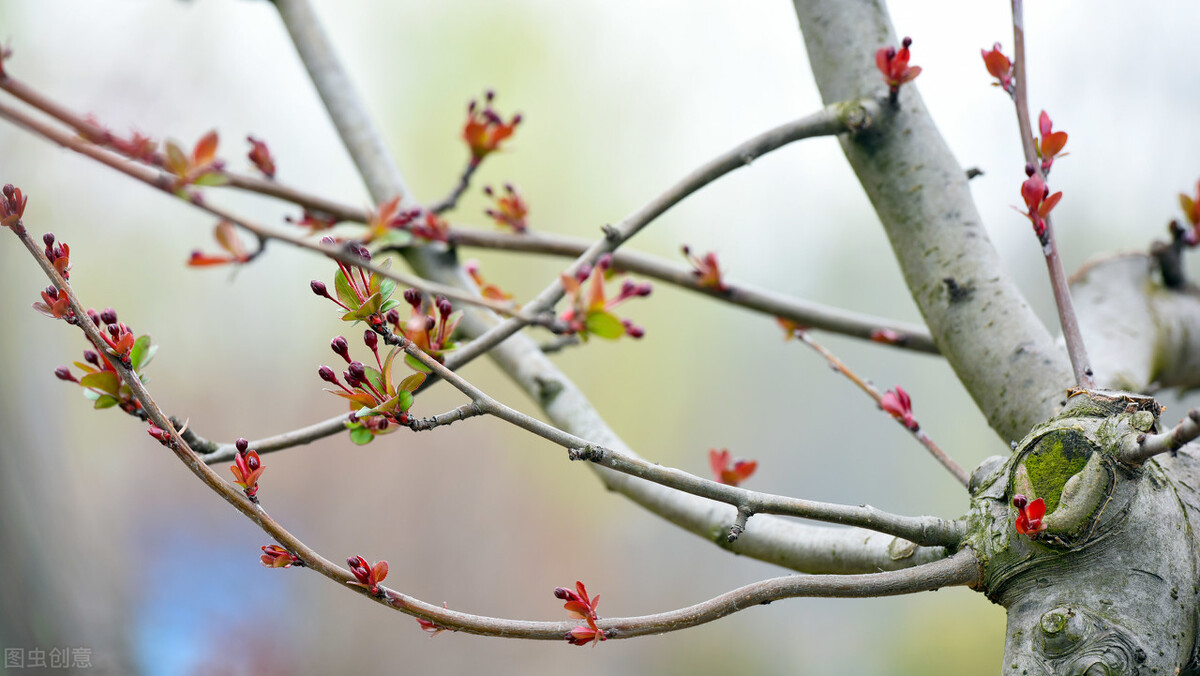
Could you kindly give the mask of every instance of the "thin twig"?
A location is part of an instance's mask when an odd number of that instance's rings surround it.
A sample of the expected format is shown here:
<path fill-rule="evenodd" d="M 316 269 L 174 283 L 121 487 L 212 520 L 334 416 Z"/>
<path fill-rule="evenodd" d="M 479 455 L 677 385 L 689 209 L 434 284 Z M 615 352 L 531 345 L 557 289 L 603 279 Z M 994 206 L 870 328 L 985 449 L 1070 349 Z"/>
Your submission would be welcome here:
<path fill-rule="evenodd" d="M 388 344 L 399 347 L 469 398 L 482 411 L 568 449 L 571 459 L 584 460 L 694 495 L 729 504 L 751 513 L 784 515 L 860 527 L 900 537 L 920 545 L 956 546 L 962 539 L 964 523 L 932 517 L 907 517 L 891 514 L 867 505 L 853 506 L 819 502 L 757 492 L 701 478 L 678 469 L 666 467 L 589 442 L 513 409 L 493 398 L 421 350 L 415 343 L 383 326 L 377 329 Z"/>
<path fill-rule="evenodd" d="M 427 431 L 437 427 L 449 425 L 455 422 L 484 414 L 483 410 L 473 402 L 458 407 L 445 413 L 425 418 L 411 418 L 407 426 L 414 431 Z"/>
<path fill-rule="evenodd" d="M 441 214 L 455 208 L 459 200 L 468 188 L 473 175 L 480 164 L 478 159 L 472 156 L 463 170 L 456 184 L 449 194 L 439 201 L 430 206 L 429 210 L 436 214 Z"/>
<path fill-rule="evenodd" d="M 869 382 L 859 376 L 829 350 L 812 339 L 805 331 L 796 331 L 794 335 L 824 358 L 834 370 L 845 376 L 882 407 L 883 399 L 882 393 Z M 969 484 L 970 474 L 949 456 L 914 422 L 914 427 L 910 428 L 897 418 L 898 423 L 912 434 L 928 450 L 930 454 L 964 486 Z"/>
<path fill-rule="evenodd" d="M 793 142 L 809 138 L 859 131 L 871 125 L 883 112 L 875 100 L 865 99 L 860 101 L 836 103 L 810 115 L 769 130 L 721 154 L 690 173 L 684 178 L 614 226 L 603 226 L 604 237 L 596 241 L 567 267 L 565 274 L 569 276 L 584 266 L 594 265 L 602 255 L 613 252 L 661 215 L 688 196 L 729 172 L 748 165 L 761 156 Z M 456 353 L 455 367 L 465 364 L 526 326 L 523 319 L 513 317 L 492 327 Z M 557 278 L 525 306 L 525 310 L 535 314 L 549 310 L 565 295 L 561 282 Z"/>
<path fill-rule="evenodd" d="M 516 310 L 513 303 L 492 300 L 449 286 L 430 281 L 419 277 L 379 267 L 368 262 L 340 246 L 312 242 L 288 233 L 254 223 L 189 194 L 184 201 L 221 219 L 226 220 L 252 233 L 262 240 L 277 240 L 297 247 L 314 251 L 333 259 L 365 270 L 433 295 L 442 295 L 455 302 L 481 306 L 511 317 L 525 314 L 524 320 L 534 324 L 545 322 L 544 318 Z M 156 189 L 174 196 L 173 180 L 161 171 L 126 161 L 99 146 L 60 130 L 29 116 L 19 109 L 0 103 L 0 116 L 48 140 L 84 155 Z"/>
<path fill-rule="evenodd" d="M 922 326 L 854 312 L 789 296 L 741 282 L 725 279 L 726 291 L 701 285 L 689 267 L 669 263 L 659 258 L 635 251 L 621 250 L 613 254 L 614 269 L 648 277 L 699 293 L 715 299 L 789 320 L 808 327 L 869 340 L 878 340 L 878 336 L 890 333 L 896 336 L 883 343 L 896 347 L 934 354 L 939 352 L 927 329 Z M 568 257 L 580 256 L 591 245 L 591 241 L 550 233 L 532 233 L 518 234 L 452 227 L 449 237 L 450 243 L 459 246 L 537 253 Z"/>
<path fill-rule="evenodd" d="M 1067 349 L 1074 373 L 1077 387 L 1094 388 L 1093 374 L 1075 313 L 1065 272 L 1059 254 L 1050 215 L 1046 215 L 1043 251 Z M 1032 166 L 1038 177 L 1045 179 L 1035 148 L 1027 95 L 1027 64 L 1024 41 L 1023 0 L 1012 0 L 1014 40 L 1014 101 L 1023 151 L 1028 166 Z"/>
<path fill-rule="evenodd" d="M 1130 464 L 1140 464 L 1154 456 L 1166 452 L 1174 456 L 1179 448 L 1200 436 L 1200 409 L 1191 409 L 1178 425 L 1164 433 L 1152 435 L 1140 434 L 1132 440 L 1127 440 L 1121 451 L 1120 460 Z"/>

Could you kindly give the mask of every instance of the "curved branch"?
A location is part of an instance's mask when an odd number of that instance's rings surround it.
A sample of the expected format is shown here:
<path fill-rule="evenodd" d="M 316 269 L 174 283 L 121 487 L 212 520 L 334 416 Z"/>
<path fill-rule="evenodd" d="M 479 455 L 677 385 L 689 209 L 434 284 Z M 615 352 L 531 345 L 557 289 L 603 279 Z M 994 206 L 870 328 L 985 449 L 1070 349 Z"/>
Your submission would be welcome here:
<path fill-rule="evenodd" d="M 1127 463 L 1137 465 L 1142 463 L 1156 455 L 1167 452 L 1173 455 L 1184 445 L 1200 436 L 1200 409 L 1190 409 L 1180 423 L 1173 428 L 1163 433 L 1151 435 L 1143 434 L 1137 436 L 1135 440 L 1127 442 L 1120 452 L 1120 460 Z"/>
<path fill-rule="evenodd" d="M 903 87 L 894 113 L 872 131 L 839 139 L 844 151 L 886 231 L 910 291 L 938 346 L 995 431 L 1005 440 L 1018 439 L 1055 410 L 1065 388 L 1073 382 L 1069 360 L 1031 310 L 1002 265 L 976 211 L 964 173 L 931 120 L 912 82 Z M 895 34 L 882 1 L 795 0 L 794 4 L 817 85 L 825 101 L 847 100 L 886 88 L 871 56 L 886 43 L 895 44 Z"/>
<path fill-rule="evenodd" d="M 783 599 L 803 597 L 854 598 L 893 596 L 933 590 L 953 586 L 976 586 L 980 578 L 980 564 L 971 550 L 965 549 L 952 557 L 906 570 L 860 575 L 817 576 L 793 575 L 765 580 L 740 587 L 698 604 L 662 613 L 637 617 L 599 619 L 596 624 L 611 639 L 631 638 L 686 629 L 713 621 L 745 609 Z M 566 633 L 580 622 L 537 622 L 492 618 L 453 611 L 387 589 L 387 596 L 398 609 L 433 623 L 436 627 L 480 635 L 541 640 L 563 640 Z"/>
<path fill-rule="evenodd" d="M 818 112 L 767 131 L 721 154 L 690 173 L 671 187 L 614 226 L 608 225 L 603 228 L 605 236 L 592 244 L 567 268 L 564 274 L 571 275 L 585 265 L 593 265 L 602 255 L 613 252 L 658 217 L 691 194 L 731 171 L 750 164 L 760 156 L 793 142 L 809 138 L 861 131 L 870 127 L 881 114 L 881 108 L 876 101 L 864 99 L 835 103 Z M 523 319 L 515 317 L 493 327 L 457 352 L 458 365 L 467 363 L 514 334 L 527 324 Z M 563 296 L 564 290 L 557 279 L 526 305 L 525 311 L 535 314 L 550 310 Z"/>

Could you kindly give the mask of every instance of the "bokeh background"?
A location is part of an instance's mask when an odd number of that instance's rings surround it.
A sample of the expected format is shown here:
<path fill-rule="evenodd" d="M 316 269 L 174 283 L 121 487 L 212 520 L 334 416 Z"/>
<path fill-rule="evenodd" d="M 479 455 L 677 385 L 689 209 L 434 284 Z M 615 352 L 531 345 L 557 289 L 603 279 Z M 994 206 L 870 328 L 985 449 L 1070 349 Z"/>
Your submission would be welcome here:
<path fill-rule="evenodd" d="M 451 635 L 428 639 L 413 622 L 300 570 L 268 571 L 256 562 L 263 534 L 212 495 L 128 417 L 91 407 L 51 371 L 80 357 L 82 338 L 28 309 L 46 281 L 10 237 L 0 247 L 0 646 L 22 648 L 89 647 L 98 673 L 186 674 L 463 673 L 650 673 L 955 674 L 996 672 L 1003 645 L 1003 611 L 963 588 L 883 600 L 791 600 L 688 631 L 590 648 Z M 493 86 L 501 112 L 522 111 L 526 120 L 506 153 L 488 159 L 453 221 L 487 228 L 479 187 L 513 181 L 531 202 L 533 228 L 590 237 L 630 212 L 698 164 L 747 137 L 820 106 L 790 3 L 683 0 L 578 2 L 457 0 L 314 1 L 418 199 L 433 200 L 450 187 L 466 155 L 457 137 L 467 100 Z M 361 449 L 338 437 L 266 457 L 263 502 L 286 526 L 332 559 L 355 554 L 391 562 L 390 585 L 471 612 L 533 618 L 562 616 L 551 589 L 581 579 L 602 596 L 601 615 L 643 614 L 688 604 L 782 570 L 729 555 L 605 492 L 591 474 L 548 444 L 497 422 L 478 420 L 426 435 L 395 434 Z M 88 305 L 118 308 L 121 318 L 163 346 L 150 372 L 157 400 L 209 438 L 262 437 L 327 417 L 341 409 L 315 376 L 331 337 L 347 330 L 307 281 L 332 278 L 332 265 L 281 246 L 239 273 L 184 268 L 190 250 L 212 247 L 210 217 L 0 122 L 0 179 L 26 189 L 30 230 L 52 231 L 73 246 L 73 284 Z M 705 474 L 707 449 L 718 446 L 761 461 L 752 488 L 914 514 L 959 515 L 967 504 L 961 489 L 907 435 L 797 343 L 784 343 L 772 320 L 658 285 L 651 299 L 628 304 L 626 313 L 648 329 L 645 340 L 598 341 L 555 357 L 626 440 L 648 458 Z M 13 48 L 10 73 L 113 127 L 191 142 L 216 127 L 230 166 L 244 170 L 247 133 L 267 139 L 286 182 L 365 206 L 367 198 L 270 4 L 243 0 L 139 1 L 3 0 L 0 33 Z M 1066 192 L 1056 220 L 1068 269 L 1101 252 L 1146 246 L 1178 211 L 1176 195 L 1200 177 L 1194 49 L 1200 6 L 1179 0 L 1146 8 L 1120 2 L 1030 2 L 1028 17 L 1032 102 L 1072 135 L 1053 186 Z M 821 138 L 780 150 L 691 197 L 638 237 L 633 247 L 676 260 L 680 243 L 718 252 L 731 277 L 830 304 L 907 320 L 919 319 L 875 218 L 833 141 Z M 1022 162 L 1009 100 L 989 85 L 978 51 L 998 40 L 1012 48 L 1006 3 L 909 2 L 891 7 L 898 32 L 915 38 L 914 61 L 925 69 L 917 84 L 960 162 L 985 171 L 971 186 L 1006 266 L 1046 322 L 1055 317 L 1040 255 L 1017 205 Z M 936 359 L 822 335 L 844 359 L 885 387 L 906 386 L 923 426 L 965 466 L 1005 450 L 945 365 Z M 563 261 L 470 250 L 489 278 L 527 298 L 552 278 Z M 209 198 L 269 224 L 297 211 L 278 202 L 222 192 Z M 473 381 L 523 410 L 537 409 L 483 360 L 464 371 Z M 437 387 L 419 399 L 415 411 L 429 415 L 461 402 L 455 393 Z"/>

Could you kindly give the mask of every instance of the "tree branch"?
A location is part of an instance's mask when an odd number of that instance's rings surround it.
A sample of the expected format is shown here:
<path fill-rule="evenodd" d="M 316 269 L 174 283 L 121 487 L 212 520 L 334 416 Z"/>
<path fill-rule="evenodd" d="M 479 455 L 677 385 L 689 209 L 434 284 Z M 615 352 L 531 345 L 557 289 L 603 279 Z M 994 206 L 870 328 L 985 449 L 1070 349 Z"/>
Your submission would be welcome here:
<path fill-rule="evenodd" d="M 849 100 L 830 105 L 818 112 L 767 131 L 721 154 L 700 167 L 614 226 L 608 225 L 603 228 L 605 236 L 591 245 L 566 269 L 565 274 L 571 275 L 585 265 L 593 265 L 602 255 L 613 252 L 659 216 L 694 192 L 731 171 L 751 163 L 760 156 L 795 141 L 820 136 L 828 136 L 868 129 L 882 113 L 879 104 L 872 100 Z M 493 327 L 457 352 L 458 365 L 467 363 L 519 331 L 525 324 L 520 318 L 511 319 Z M 556 279 L 525 306 L 525 311 L 536 314 L 550 309 L 562 298 L 564 291 L 560 282 Z"/>
<path fill-rule="evenodd" d="M 870 340 L 881 331 L 892 331 L 898 337 L 883 344 L 936 354 L 937 348 L 927 330 L 923 326 L 853 312 L 796 298 L 744 283 L 726 279 L 727 289 L 723 291 L 702 285 L 687 266 L 673 265 L 661 259 L 638 252 L 624 250 L 613 253 L 613 268 L 666 282 L 729 303 L 793 321 L 808 327 Z M 449 242 L 459 246 L 539 253 L 569 257 L 582 255 L 590 244 L 587 240 L 546 233 L 515 234 L 459 228 L 450 230 Z"/>
<path fill-rule="evenodd" d="M 597 624 L 610 639 L 622 639 L 681 630 L 707 623 L 748 608 L 788 598 L 806 597 L 851 598 L 892 596 L 933 590 L 953 586 L 976 586 L 980 578 L 980 565 L 972 551 L 964 550 L 950 558 L 901 571 L 885 572 L 864 575 L 818 576 L 793 575 L 765 580 L 738 588 L 699 604 L 662 613 L 637 617 L 598 619 Z M 457 612 L 388 590 L 387 595 L 399 609 L 433 623 L 438 627 L 475 634 L 513 638 L 559 640 L 580 622 L 532 622 L 484 617 Z"/>
<path fill-rule="evenodd" d="M 700 478 L 683 471 L 649 462 L 639 457 L 591 443 L 502 404 L 432 358 L 407 338 L 394 334 L 385 325 L 377 329 L 388 344 L 397 346 L 472 400 L 475 408 L 568 449 L 571 460 L 583 460 L 687 493 L 732 505 L 749 514 L 763 513 L 798 517 L 864 528 L 906 539 L 919 545 L 932 546 L 958 546 L 965 532 L 964 523 L 932 517 L 901 517 L 866 505 L 858 507 L 813 501 L 761 493 Z"/>
<path fill-rule="evenodd" d="M 1094 387 L 1093 374 L 1072 302 L 1067 278 L 1059 255 L 1051 219 L 1048 213 L 1044 218 L 1045 231 L 1041 238 L 1043 252 L 1069 357 L 1077 385 L 1086 388 Z M 1036 152 L 1029 111 L 1026 82 L 1027 62 L 1024 46 L 1023 0 L 1011 0 L 1014 36 L 1014 85 L 1013 100 L 1016 110 L 1021 141 L 1027 167 L 1033 167 L 1034 173 L 1044 181 L 1046 177 Z"/>
<path fill-rule="evenodd" d="M 870 397 L 881 409 L 883 405 L 883 394 L 869 382 L 861 378 L 830 351 L 810 338 L 805 331 L 796 331 L 795 336 L 823 357 L 833 369 L 846 377 Z M 909 431 L 945 469 L 949 471 L 964 487 L 969 484 L 970 474 L 951 458 L 913 421 L 914 427 L 909 427 L 899 418 L 894 419 Z"/>
<path fill-rule="evenodd" d="M 1005 440 L 1018 439 L 1055 410 L 1066 387 L 1073 382 L 1069 363 L 1006 273 L 975 209 L 964 173 L 933 124 L 913 83 L 903 85 L 897 109 L 871 131 L 839 139 L 844 151 L 888 235 L 907 284 L 939 348 L 995 431 Z M 886 89 L 871 57 L 877 49 L 896 40 L 882 1 L 794 0 L 816 82 L 825 101 L 842 101 Z M 952 279 L 958 292 L 952 294 L 946 280 Z"/>
<path fill-rule="evenodd" d="M 1164 433 L 1151 435 L 1145 434 L 1138 435 L 1135 440 L 1127 441 L 1120 454 L 1120 460 L 1127 463 L 1137 465 L 1142 463 L 1154 456 L 1166 452 L 1175 455 L 1178 449 L 1188 442 L 1200 437 L 1200 409 L 1191 409 L 1178 425 Z"/>
<path fill-rule="evenodd" d="M 1098 385 L 1104 388 L 1142 392 L 1162 387 L 1178 386 L 1188 388 L 1200 386 L 1200 294 L 1192 287 L 1177 290 L 1166 288 L 1153 276 L 1153 258 L 1143 253 L 1123 253 L 1090 262 L 1072 276 L 1070 282 L 1079 310 L 1081 328 L 1089 343 Z"/>

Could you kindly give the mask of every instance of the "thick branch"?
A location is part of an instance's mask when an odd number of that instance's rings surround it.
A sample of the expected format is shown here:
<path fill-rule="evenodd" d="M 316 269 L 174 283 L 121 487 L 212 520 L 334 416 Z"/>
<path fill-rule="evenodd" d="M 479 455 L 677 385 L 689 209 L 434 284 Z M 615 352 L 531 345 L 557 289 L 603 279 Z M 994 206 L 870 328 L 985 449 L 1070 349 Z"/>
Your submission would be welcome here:
<path fill-rule="evenodd" d="M 1162 387 L 1198 387 L 1200 381 L 1200 293 L 1189 287 L 1177 290 L 1165 288 L 1153 275 L 1154 262 L 1150 256 L 1140 253 L 1125 253 L 1090 262 L 1071 277 L 1071 288 L 1078 308 L 1081 328 L 1088 342 L 1098 385 L 1104 388 L 1143 392 Z"/>
<path fill-rule="evenodd" d="M 902 86 L 897 109 L 872 131 L 840 138 L 842 147 L 884 226 L 908 286 L 938 346 L 995 431 L 1005 440 L 1018 439 L 1055 410 L 1065 388 L 1073 382 L 1069 363 L 1004 270 L 975 209 L 965 175 L 932 122 L 913 83 Z M 882 0 L 794 0 L 817 85 L 826 101 L 846 100 L 884 91 L 885 86 L 871 56 L 877 48 L 897 42 Z"/>

